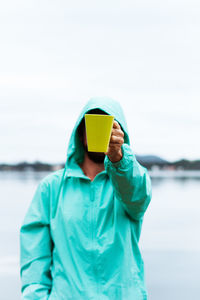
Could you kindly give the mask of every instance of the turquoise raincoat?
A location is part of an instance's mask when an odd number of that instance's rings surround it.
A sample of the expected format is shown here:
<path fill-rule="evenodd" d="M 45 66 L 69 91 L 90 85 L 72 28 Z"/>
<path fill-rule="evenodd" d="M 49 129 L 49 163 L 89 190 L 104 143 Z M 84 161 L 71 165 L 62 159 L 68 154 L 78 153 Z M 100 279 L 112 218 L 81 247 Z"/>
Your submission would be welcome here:
<path fill-rule="evenodd" d="M 27 300 L 108 300 L 147 300 L 147 294 L 144 277 L 144 266 L 138 244 L 144 214 L 151 199 L 151 182 L 146 169 L 138 163 L 134 154 L 131 150 L 127 126 L 123 112 L 118 102 L 105 98 L 94 98 L 89 101 L 83 109 L 72 132 L 68 147 L 65 168 L 51 173 L 42 180 L 38 186 L 20 229 L 20 267 L 22 299 Z M 114 116 L 121 126 L 125 134 L 122 148 L 123 158 L 118 162 L 112 163 L 106 155 L 104 162 L 105 170 L 101 172 L 91 181 L 83 172 L 79 165 L 82 161 L 84 156 L 84 150 L 77 133 L 77 128 L 87 110 L 98 108 Z"/>

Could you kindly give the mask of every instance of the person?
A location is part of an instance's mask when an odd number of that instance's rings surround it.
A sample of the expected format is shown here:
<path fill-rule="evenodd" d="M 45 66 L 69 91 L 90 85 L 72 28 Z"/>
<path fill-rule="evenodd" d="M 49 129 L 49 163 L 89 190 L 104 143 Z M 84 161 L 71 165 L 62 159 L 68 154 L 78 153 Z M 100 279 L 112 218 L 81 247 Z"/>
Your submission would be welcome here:
<path fill-rule="evenodd" d="M 131 148 L 126 120 L 120 103 L 112 99 L 103 97 L 97 97 L 89 100 L 78 117 L 70 138 L 68 146 L 66 163 L 64 168 L 50 173 L 40 181 L 20 228 L 20 271 L 22 300 L 78 300 L 82 299 L 87 300 L 91 299 L 96 300 L 146 300 L 148 295 L 146 285 L 143 259 L 138 245 L 144 215 L 152 197 L 151 181 L 146 168 L 139 164 Z M 85 113 L 95 113 L 113 115 L 114 121 L 108 151 L 104 153 L 88 152 L 84 121 Z"/>

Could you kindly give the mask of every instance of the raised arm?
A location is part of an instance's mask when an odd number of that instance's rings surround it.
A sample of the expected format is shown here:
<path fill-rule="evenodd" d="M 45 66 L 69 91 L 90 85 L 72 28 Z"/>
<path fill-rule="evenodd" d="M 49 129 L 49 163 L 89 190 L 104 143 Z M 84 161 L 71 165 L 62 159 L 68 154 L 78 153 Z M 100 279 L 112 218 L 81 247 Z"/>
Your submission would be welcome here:
<path fill-rule="evenodd" d="M 22 300 L 46 300 L 49 298 L 49 294 L 51 290 L 52 281 L 50 267 L 51 269 L 52 251 L 53 245 L 50 234 L 49 223 L 49 199 L 48 186 L 43 180 L 38 186 L 20 229 L 20 272 L 22 287 L 21 285 Z"/>
<path fill-rule="evenodd" d="M 142 218 L 150 202 L 152 194 L 151 183 L 150 178 L 146 169 L 138 163 L 129 145 L 124 143 L 122 146 L 122 158 L 120 161 L 112 163 L 109 159 L 107 155 L 104 163 L 108 174 L 111 179 L 117 197 L 126 211 L 132 219 L 137 220 Z"/>
<path fill-rule="evenodd" d="M 147 169 L 140 165 L 132 151 L 129 145 L 124 143 L 124 134 L 118 122 L 114 121 L 108 152 L 107 151 L 104 163 L 105 167 L 114 187 L 115 193 L 117 197 L 126 211 L 133 220 L 138 220 L 142 218 L 150 202 L 152 194 L 151 182 L 148 174 Z"/>

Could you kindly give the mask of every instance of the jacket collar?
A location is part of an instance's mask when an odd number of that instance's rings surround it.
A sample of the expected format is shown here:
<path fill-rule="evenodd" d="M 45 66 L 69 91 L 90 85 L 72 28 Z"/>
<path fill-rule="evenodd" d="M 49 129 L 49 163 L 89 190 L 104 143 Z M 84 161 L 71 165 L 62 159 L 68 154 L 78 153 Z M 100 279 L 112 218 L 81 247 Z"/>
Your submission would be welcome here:
<path fill-rule="evenodd" d="M 80 166 L 73 160 L 73 161 L 69 162 L 71 163 L 67 165 L 66 172 L 65 171 L 64 179 L 71 177 L 82 178 L 87 179 L 85 180 L 90 180 L 90 178 L 84 174 Z M 103 170 L 103 171 L 98 174 L 107 174 L 106 170 Z"/>

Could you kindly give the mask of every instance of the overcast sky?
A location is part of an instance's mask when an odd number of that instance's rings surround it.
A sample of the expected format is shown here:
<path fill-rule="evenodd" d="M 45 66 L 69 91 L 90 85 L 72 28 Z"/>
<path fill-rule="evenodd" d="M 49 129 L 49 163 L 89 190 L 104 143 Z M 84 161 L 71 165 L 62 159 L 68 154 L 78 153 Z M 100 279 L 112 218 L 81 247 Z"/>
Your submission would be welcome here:
<path fill-rule="evenodd" d="M 75 122 L 83 106 L 92 96 L 109 96 L 119 101 L 126 115 L 132 148 L 136 154 L 154 154 L 170 160 L 176 160 L 184 157 L 190 159 L 200 159 L 200 54 L 200 2 L 196 0 L 144 1 L 111 1 L 61 1 L 13 0 L 1 2 L 0 9 L 0 162 L 15 162 L 23 160 L 34 161 L 61 162 L 65 160 L 70 135 Z"/>

